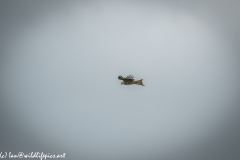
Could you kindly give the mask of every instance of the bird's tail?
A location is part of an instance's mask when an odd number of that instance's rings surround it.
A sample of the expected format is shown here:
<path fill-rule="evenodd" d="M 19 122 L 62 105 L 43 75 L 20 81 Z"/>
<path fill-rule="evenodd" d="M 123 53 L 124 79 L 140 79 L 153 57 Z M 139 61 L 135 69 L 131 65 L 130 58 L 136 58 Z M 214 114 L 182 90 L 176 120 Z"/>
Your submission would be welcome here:
<path fill-rule="evenodd" d="M 133 84 L 145 86 L 142 82 L 143 79 L 135 81 L 134 80 Z"/>

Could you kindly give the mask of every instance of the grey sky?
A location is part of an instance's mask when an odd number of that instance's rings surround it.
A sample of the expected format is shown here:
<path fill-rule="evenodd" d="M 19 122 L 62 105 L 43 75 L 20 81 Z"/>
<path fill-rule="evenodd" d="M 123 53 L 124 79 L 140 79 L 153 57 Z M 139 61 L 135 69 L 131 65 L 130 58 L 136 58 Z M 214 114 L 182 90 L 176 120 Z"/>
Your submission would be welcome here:
<path fill-rule="evenodd" d="M 1 20 L 0 69 L 1 79 L 0 83 L 1 91 L 1 151 L 26 152 L 36 151 L 50 153 L 67 153 L 67 159 L 168 159 L 176 160 L 205 159 L 239 159 L 239 97 L 240 86 L 239 57 L 239 33 L 240 21 L 238 17 L 239 13 L 239 2 L 229 1 L 203 1 L 199 2 L 177 1 L 142 2 L 96 1 L 89 2 L 65 1 L 0 1 Z M 116 78 L 120 75 L 126 76 L 130 74 L 134 75 L 136 79 L 143 79 L 145 86 L 125 86 Z"/>

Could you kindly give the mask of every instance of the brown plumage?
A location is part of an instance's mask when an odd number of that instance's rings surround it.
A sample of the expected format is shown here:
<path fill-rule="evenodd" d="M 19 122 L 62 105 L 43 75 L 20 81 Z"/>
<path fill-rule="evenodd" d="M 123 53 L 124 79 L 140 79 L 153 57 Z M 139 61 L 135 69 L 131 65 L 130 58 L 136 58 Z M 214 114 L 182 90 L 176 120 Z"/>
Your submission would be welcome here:
<path fill-rule="evenodd" d="M 121 76 L 118 77 L 119 80 L 122 80 L 121 85 L 123 84 L 126 85 L 132 85 L 133 84 L 145 86 L 142 82 L 143 79 L 139 80 L 137 80 L 135 81 L 133 76 L 131 75 L 127 76 L 126 78 L 124 78 Z"/>

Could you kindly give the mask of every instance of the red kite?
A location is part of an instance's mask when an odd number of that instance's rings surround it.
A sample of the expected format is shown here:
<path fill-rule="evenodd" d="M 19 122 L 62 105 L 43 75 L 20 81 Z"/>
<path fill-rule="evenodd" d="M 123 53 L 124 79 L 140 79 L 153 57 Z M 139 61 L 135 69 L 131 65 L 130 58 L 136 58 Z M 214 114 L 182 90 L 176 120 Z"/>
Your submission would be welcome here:
<path fill-rule="evenodd" d="M 119 80 L 122 80 L 121 85 L 123 84 L 126 85 L 132 85 L 133 84 L 145 86 L 146 85 L 143 85 L 142 81 L 143 79 L 135 81 L 133 76 L 131 75 L 127 76 L 126 78 L 124 78 L 121 76 L 118 77 Z"/>

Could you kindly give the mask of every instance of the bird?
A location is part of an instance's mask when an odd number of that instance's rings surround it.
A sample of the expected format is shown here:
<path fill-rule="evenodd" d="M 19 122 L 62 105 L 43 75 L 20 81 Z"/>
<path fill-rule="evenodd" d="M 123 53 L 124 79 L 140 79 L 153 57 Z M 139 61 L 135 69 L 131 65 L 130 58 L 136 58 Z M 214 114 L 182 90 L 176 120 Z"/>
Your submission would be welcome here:
<path fill-rule="evenodd" d="M 133 84 L 145 86 L 142 82 L 143 79 L 135 81 L 133 75 L 129 75 L 125 78 L 120 75 L 119 77 L 118 75 L 118 79 L 121 80 L 122 80 L 121 85 L 123 84 L 126 85 L 132 85 Z"/>

